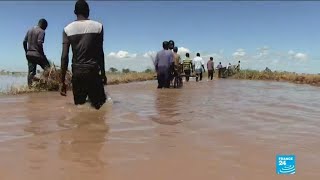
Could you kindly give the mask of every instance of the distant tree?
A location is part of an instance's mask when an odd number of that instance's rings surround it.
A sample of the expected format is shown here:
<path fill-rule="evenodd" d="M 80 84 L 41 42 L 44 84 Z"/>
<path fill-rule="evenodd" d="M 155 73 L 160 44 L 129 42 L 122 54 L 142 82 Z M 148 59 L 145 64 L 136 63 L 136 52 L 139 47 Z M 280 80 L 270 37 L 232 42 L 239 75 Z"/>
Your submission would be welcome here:
<path fill-rule="evenodd" d="M 130 69 L 122 69 L 122 73 L 129 73 L 130 71 Z"/>
<path fill-rule="evenodd" d="M 112 67 L 108 70 L 113 73 L 114 73 L 118 71 L 116 68 Z"/>
<path fill-rule="evenodd" d="M 263 71 L 268 72 L 272 72 L 267 66 L 266 69 Z"/>
<path fill-rule="evenodd" d="M 146 73 L 152 73 L 153 72 L 152 69 L 149 68 L 144 71 Z"/>

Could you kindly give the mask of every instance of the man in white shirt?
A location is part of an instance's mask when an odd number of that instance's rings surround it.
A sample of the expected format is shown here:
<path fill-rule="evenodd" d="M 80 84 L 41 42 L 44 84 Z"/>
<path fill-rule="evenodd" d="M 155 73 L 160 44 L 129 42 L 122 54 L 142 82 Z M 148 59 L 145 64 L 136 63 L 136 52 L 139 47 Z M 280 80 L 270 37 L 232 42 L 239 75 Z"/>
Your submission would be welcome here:
<path fill-rule="evenodd" d="M 193 60 L 193 66 L 194 70 L 196 73 L 196 80 L 198 83 L 198 79 L 200 75 L 200 82 L 202 79 L 202 71 L 205 72 L 204 64 L 204 60 L 200 57 L 200 53 L 197 53 L 195 58 Z"/>
<path fill-rule="evenodd" d="M 218 65 L 217 64 L 218 74 L 218 78 L 221 78 L 222 76 L 222 71 L 223 67 L 220 61 Z"/>

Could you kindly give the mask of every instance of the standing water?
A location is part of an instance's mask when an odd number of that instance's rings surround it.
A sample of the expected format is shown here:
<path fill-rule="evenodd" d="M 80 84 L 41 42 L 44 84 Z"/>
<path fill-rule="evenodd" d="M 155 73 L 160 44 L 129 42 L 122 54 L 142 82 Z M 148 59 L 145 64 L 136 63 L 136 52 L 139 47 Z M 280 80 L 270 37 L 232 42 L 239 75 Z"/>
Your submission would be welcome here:
<path fill-rule="evenodd" d="M 95 180 L 138 180 L 145 179 L 160 180 L 179 179 L 188 180 L 237 179 L 241 180 L 258 179 L 320 179 L 320 153 L 318 149 L 320 145 L 320 126 L 318 122 L 320 118 L 320 103 L 319 88 L 295 84 L 259 81 L 216 80 L 209 82 L 193 82 L 185 83 L 183 89 L 156 89 L 155 81 L 110 86 L 106 86 L 113 102 L 108 102 L 98 111 L 88 108 L 88 106 L 76 107 L 72 104 L 72 92 L 66 97 L 61 96 L 56 92 L 40 93 L 15 96 L 0 97 L 0 180 L 35 180 L 39 179 L 54 180 L 60 179 Z M 276 154 L 296 154 L 296 174 L 288 176 L 275 174 Z"/>
<path fill-rule="evenodd" d="M 0 75 L 0 93 L 2 92 L 6 92 L 11 89 L 10 88 L 15 86 L 17 87 L 22 86 L 27 84 L 27 77 L 25 76 L 20 76 L 4 75 Z"/>

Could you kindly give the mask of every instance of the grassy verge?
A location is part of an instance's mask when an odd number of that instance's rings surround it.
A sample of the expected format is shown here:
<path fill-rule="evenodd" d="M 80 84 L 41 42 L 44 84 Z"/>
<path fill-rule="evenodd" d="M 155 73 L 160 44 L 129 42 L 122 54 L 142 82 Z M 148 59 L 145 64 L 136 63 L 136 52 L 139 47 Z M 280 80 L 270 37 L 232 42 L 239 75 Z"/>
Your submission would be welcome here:
<path fill-rule="evenodd" d="M 37 82 L 36 81 L 30 89 L 27 85 L 21 86 L 11 86 L 5 94 L 9 94 L 12 95 L 28 93 L 34 92 L 53 91 L 58 91 L 59 87 L 60 77 L 59 73 L 61 72 L 59 70 L 53 71 L 52 71 L 50 75 L 47 74 L 49 73 L 44 73 L 47 78 L 49 76 L 49 80 L 44 80 L 44 78 L 40 78 Z M 128 73 L 107 73 L 108 85 L 112 85 L 126 83 L 141 81 L 153 80 L 155 79 L 154 77 L 155 73 L 151 72 L 150 73 L 140 72 L 130 72 Z M 71 88 L 71 75 L 70 75 L 67 81 L 69 85 L 69 91 Z"/>
<path fill-rule="evenodd" d="M 229 78 L 235 79 L 258 80 L 266 80 L 279 81 L 290 82 L 300 84 L 309 84 L 315 86 L 320 86 L 320 75 L 312 74 L 301 74 L 289 72 L 276 72 L 278 71 L 271 72 L 251 70 L 242 70 Z M 155 73 L 153 72 L 136 72 L 122 73 L 116 72 L 118 73 L 107 73 L 108 85 L 112 85 L 126 83 L 141 81 L 153 80 L 156 78 L 154 77 Z M 50 91 L 57 91 L 59 84 L 59 75 L 48 75 L 52 77 L 50 83 L 46 82 L 40 81 L 33 86 L 33 88 L 28 88 L 28 86 L 22 86 L 16 87 L 12 86 L 6 94 L 20 94 L 33 92 Z M 68 78 L 69 88 L 71 88 L 71 82 L 70 84 L 71 74 Z M 203 74 L 203 79 L 207 78 L 207 72 Z M 218 71 L 215 71 L 214 77 L 217 77 Z M 60 71 L 55 71 L 58 73 Z"/>
<path fill-rule="evenodd" d="M 268 80 L 279 81 L 290 82 L 300 84 L 309 84 L 315 86 L 320 86 L 320 75 L 314 74 L 300 74 L 292 72 L 276 72 L 278 71 L 270 72 L 263 71 L 249 70 L 241 70 L 241 71 L 232 76 L 231 78 L 236 79 L 258 80 Z"/>
<path fill-rule="evenodd" d="M 108 83 L 106 84 L 111 85 L 125 83 L 140 81 L 154 80 L 155 79 L 154 77 L 155 73 L 149 72 L 151 73 L 139 72 L 131 72 L 127 73 L 107 73 Z"/>

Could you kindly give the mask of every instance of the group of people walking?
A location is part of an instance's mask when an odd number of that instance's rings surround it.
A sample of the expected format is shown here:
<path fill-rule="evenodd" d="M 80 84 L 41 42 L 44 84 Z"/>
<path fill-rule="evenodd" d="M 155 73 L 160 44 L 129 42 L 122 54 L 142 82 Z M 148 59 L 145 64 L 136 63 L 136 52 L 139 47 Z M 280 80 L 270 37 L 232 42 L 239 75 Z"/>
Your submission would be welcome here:
<path fill-rule="evenodd" d="M 75 105 L 83 104 L 89 100 L 94 108 L 99 109 L 106 101 L 106 95 L 104 90 L 104 86 L 107 82 L 107 78 L 105 72 L 105 61 L 103 47 L 104 33 L 102 24 L 98 22 L 89 19 L 89 4 L 84 0 L 78 0 L 75 5 L 74 13 L 77 17 L 76 21 L 72 22 L 63 29 L 63 36 L 61 62 L 61 74 L 60 93 L 63 97 L 67 95 L 65 80 L 66 72 L 68 68 L 69 60 L 69 48 L 72 47 L 72 88 Z M 195 58 L 191 59 L 189 53 L 186 53 L 183 61 L 178 53 L 178 49 L 174 44 L 174 40 L 162 42 L 163 49 L 157 53 L 155 60 L 155 67 L 157 74 L 158 84 L 158 88 L 169 88 L 173 77 L 179 77 L 182 83 L 181 73 L 185 73 L 186 81 L 195 73 L 197 82 L 202 80 L 202 74 L 206 71 L 203 59 L 198 52 Z M 29 29 L 23 41 L 23 45 L 28 63 L 28 85 L 31 86 L 34 77 L 36 73 L 36 66 L 39 65 L 45 70 L 51 66 L 43 50 L 43 45 L 45 38 L 45 31 L 48 26 L 48 22 L 44 19 L 40 19 L 38 25 Z M 213 79 L 214 69 L 213 57 L 207 62 L 208 79 Z M 222 65 L 220 61 L 218 68 Z"/>
<path fill-rule="evenodd" d="M 166 41 L 162 42 L 163 49 L 157 53 L 155 60 L 155 67 L 157 74 L 158 84 L 158 88 L 169 88 L 173 77 L 177 76 L 181 79 L 181 73 L 184 73 L 187 82 L 189 81 L 190 77 L 195 75 L 197 81 L 195 82 L 202 81 L 203 75 L 206 71 L 205 67 L 205 63 L 203 59 L 200 55 L 200 53 L 196 53 L 196 57 L 192 59 L 190 58 L 190 54 L 188 53 L 185 54 L 185 59 L 184 57 L 183 61 L 178 53 L 178 48 L 174 46 L 174 40 Z M 210 57 L 206 64 L 208 72 L 208 80 L 213 80 L 213 76 L 215 72 L 214 61 L 213 57 Z M 220 61 L 216 68 L 218 71 L 219 78 L 222 73 L 223 67 Z M 238 66 L 240 70 L 240 60 Z M 230 62 L 228 68 L 228 70 L 231 66 Z"/>
<path fill-rule="evenodd" d="M 169 88 L 172 80 L 174 76 L 178 76 L 183 72 L 184 72 L 186 77 L 186 81 L 189 81 L 189 78 L 193 72 L 196 72 L 196 80 L 197 82 L 200 78 L 200 82 L 202 79 L 202 72 L 205 72 L 204 63 L 203 59 L 200 57 L 200 53 L 197 53 L 197 57 L 196 57 L 192 60 L 189 53 L 186 53 L 186 58 L 182 61 L 180 56 L 178 53 L 178 48 L 174 46 L 174 42 L 175 41 L 171 40 L 169 41 L 165 41 L 162 43 L 163 49 L 157 53 L 155 60 L 155 69 L 157 73 L 158 84 L 158 88 Z M 214 60 L 211 57 L 212 61 Z M 213 63 L 210 64 L 213 66 Z"/>

